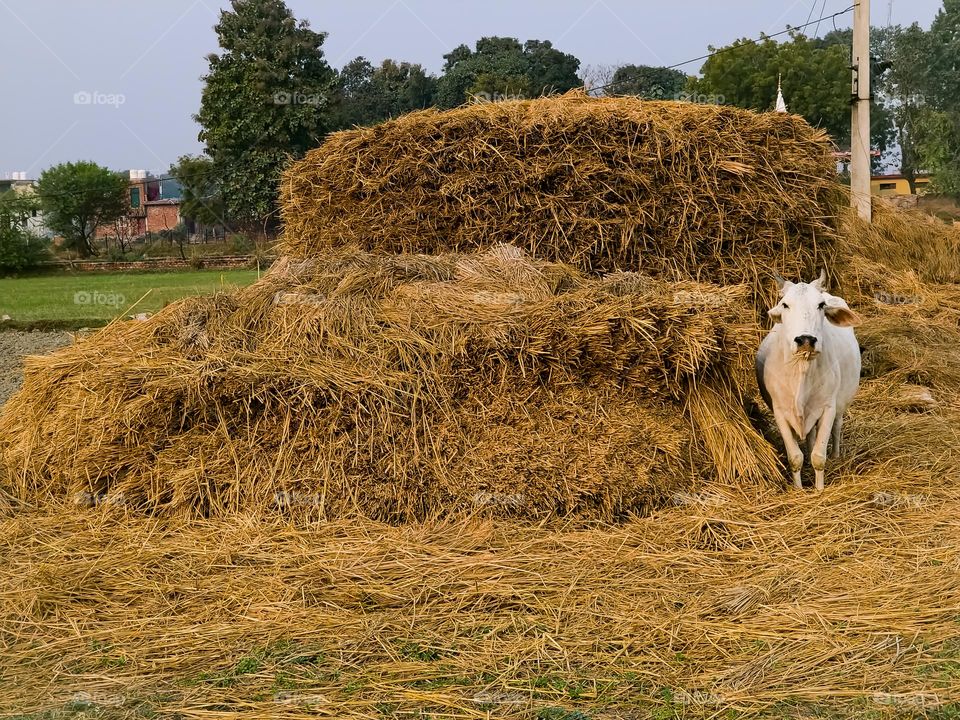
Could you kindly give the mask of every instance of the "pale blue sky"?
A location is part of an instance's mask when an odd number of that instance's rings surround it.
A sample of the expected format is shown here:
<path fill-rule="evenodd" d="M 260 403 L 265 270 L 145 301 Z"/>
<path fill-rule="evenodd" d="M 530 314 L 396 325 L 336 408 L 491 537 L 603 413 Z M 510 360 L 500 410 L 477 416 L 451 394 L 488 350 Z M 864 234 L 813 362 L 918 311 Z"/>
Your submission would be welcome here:
<path fill-rule="evenodd" d="M 142 168 L 163 172 L 181 154 L 200 152 L 197 128 L 191 117 L 198 107 L 206 54 L 217 49 L 213 25 L 228 0 L 158 0 L 154 2 L 120 2 L 116 0 L 0 0 L 0 43 L 4 67 L 0 80 L 0 178 L 13 171 L 26 171 L 31 178 L 50 165 L 67 160 L 91 159 L 115 169 Z M 444 53 L 463 42 L 470 45 L 485 34 L 549 40 L 559 48 L 580 58 L 583 64 L 672 64 L 704 54 L 708 45 L 722 46 L 737 38 L 777 32 L 808 19 L 846 9 L 852 0 L 679 0 L 675 2 L 616 0 L 359 0 L 350 2 L 319 0 L 287 0 L 297 17 L 309 20 L 314 29 L 330 33 L 324 49 L 331 65 L 339 67 L 360 54 L 377 63 L 386 57 L 417 62 L 438 73 Z M 917 20 L 926 28 L 941 5 L 940 0 L 894 0 L 892 21 L 903 25 Z M 873 0 L 873 25 L 886 25 L 889 2 Z M 850 13 L 836 20 L 838 27 L 850 26 Z M 833 28 L 833 21 L 825 21 L 818 30 L 821 35 Z M 700 68 L 697 63 L 682 68 L 692 74 Z"/>

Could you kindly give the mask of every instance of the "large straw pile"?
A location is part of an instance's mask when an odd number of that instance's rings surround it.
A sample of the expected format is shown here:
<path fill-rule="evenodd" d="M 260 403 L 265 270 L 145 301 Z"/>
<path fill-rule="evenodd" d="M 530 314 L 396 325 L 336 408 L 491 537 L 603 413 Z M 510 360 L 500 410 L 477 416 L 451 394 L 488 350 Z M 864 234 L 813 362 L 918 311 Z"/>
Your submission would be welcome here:
<path fill-rule="evenodd" d="M 473 104 L 448 112 L 428 111 L 407 115 L 375 127 L 339 132 L 286 171 L 280 190 L 288 253 L 305 257 L 344 243 L 393 252 L 439 252 L 485 248 L 501 242 L 515 244 L 536 257 L 570 263 L 586 271 L 632 270 L 670 279 L 696 279 L 723 284 L 746 283 L 756 288 L 774 267 L 786 276 L 809 276 L 829 260 L 835 170 L 826 136 L 796 116 L 776 113 L 759 114 L 731 107 L 621 98 L 591 98 L 576 93 L 527 101 Z"/>
<path fill-rule="evenodd" d="M 628 273 L 590 280 L 561 265 L 532 261 L 513 248 L 503 246 L 477 256 L 380 256 L 346 249 L 311 261 L 281 261 L 257 284 L 234 295 L 181 301 L 143 323 L 119 323 L 71 347 L 28 363 L 24 388 L 0 414 L 0 459 L 19 498 L 89 496 L 168 513 L 202 515 L 275 506 L 325 517 L 355 512 L 396 521 L 477 508 L 529 517 L 561 512 L 610 519 L 628 512 L 645 512 L 703 479 L 761 481 L 777 475 L 776 455 L 751 426 L 742 408 L 758 332 L 742 286 L 722 288 L 694 283 L 667 283 Z"/>
<path fill-rule="evenodd" d="M 715 268 L 748 282 L 727 287 L 698 282 L 685 249 L 671 265 L 662 246 L 643 267 L 661 278 L 620 272 L 600 278 L 499 245 L 484 252 L 386 255 L 346 247 L 280 263 L 258 283 L 236 294 L 181 301 L 143 323 L 118 323 L 68 349 L 28 362 L 25 387 L 0 414 L 0 580 L 0 708 L 8 712 L 111 717 L 228 717 L 687 718 L 960 717 L 960 366 L 960 304 L 954 230 L 879 208 L 874 226 L 844 217 L 833 286 L 863 315 L 864 379 L 844 428 L 845 458 L 830 462 L 824 493 L 784 491 L 771 446 L 762 442 L 741 409 L 758 335 L 754 302 L 766 291 L 751 275 L 763 261 L 797 279 L 815 252 L 793 244 L 784 254 L 712 259 Z M 569 512 L 575 524 L 463 516 L 458 510 L 535 518 Z M 672 210 L 681 219 L 705 212 L 691 196 Z M 611 519 L 629 510 L 647 514 L 613 525 L 581 520 Z M 99 502 L 92 509 L 74 505 L 76 495 Z"/>

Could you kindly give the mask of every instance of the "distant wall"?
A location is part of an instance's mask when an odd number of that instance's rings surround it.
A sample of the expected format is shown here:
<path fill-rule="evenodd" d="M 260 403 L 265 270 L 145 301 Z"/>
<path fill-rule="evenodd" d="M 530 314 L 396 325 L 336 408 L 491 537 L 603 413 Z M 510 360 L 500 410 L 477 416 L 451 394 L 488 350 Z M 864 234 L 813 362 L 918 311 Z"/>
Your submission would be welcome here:
<path fill-rule="evenodd" d="M 248 267 L 255 263 L 254 257 L 245 256 L 213 256 L 183 260 L 179 258 L 156 258 L 133 261 L 69 260 L 59 260 L 42 262 L 39 266 L 47 268 L 58 268 L 89 272 L 144 271 L 156 270 L 197 269 L 197 262 L 202 262 L 202 268 L 217 269 L 227 269 Z M 274 257 L 261 261 L 261 267 L 269 267 Z"/>

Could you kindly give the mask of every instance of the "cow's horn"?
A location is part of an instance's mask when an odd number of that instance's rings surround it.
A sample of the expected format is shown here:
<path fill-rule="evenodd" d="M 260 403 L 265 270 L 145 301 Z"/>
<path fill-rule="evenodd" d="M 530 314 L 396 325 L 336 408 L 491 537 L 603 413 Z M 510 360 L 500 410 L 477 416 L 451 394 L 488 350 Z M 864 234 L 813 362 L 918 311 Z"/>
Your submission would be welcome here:
<path fill-rule="evenodd" d="M 827 274 L 825 268 L 821 270 L 819 278 L 813 283 L 819 290 L 824 291 L 826 288 L 827 278 Z"/>

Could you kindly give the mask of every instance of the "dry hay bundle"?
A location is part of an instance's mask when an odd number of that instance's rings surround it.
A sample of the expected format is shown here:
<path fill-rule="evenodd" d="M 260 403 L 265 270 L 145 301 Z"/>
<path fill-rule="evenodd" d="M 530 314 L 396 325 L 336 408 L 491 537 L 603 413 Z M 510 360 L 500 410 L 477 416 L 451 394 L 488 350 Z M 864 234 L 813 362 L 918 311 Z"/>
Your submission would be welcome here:
<path fill-rule="evenodd" d="M 808 274 L 829 261 L 832 240 L 830 210 L 838 192 L 826 135 L 795 116 L 776 113 L 760 114 L 731 107 L 621 98 L 590 98 L 578 92 L 527 101 L 473 104 L 442 113 L 432 110 L 406 115 L 378 126 L 338 132 L 287 171 L 280 186 L 286 252 L 305 257 L 344 244 L 394 252 L 434 253 L 490 247 L 498 243 L 515 244 L 538 258 L 570 263 L 587 272 L 636 271 L 668 279 L 695 279 L 724 284 L 747 283 L 755 289 L 772 268 L 789 277 Z"/>
<path fill-rule="evenodd" d="M 156 714 L 204 717 L 215 711 L 262 717 L 425 715 L 437 717 L 716 717 L 740 711 L 747 717 L 953 717 L 960 706 L 960 455 L 955 452 L 960 426 L 960 313 L 956 288 L 924 286 L 941 304 L 865 305 L 860 337 L 867 357 L 865 379 L 845 425 L 846 457 L 832 467 L 825 493 L 789 492 L 757 486 L 678 492 L 665 508 L 617 526 L 592 527 L 479 520 L 388 525 L 356 518 L 303 525 L 246 514 L 190 522 L 137 516 L 110 502 L 82 513 L 56 502 L 39 510 L 0 513 L 0 639 L 0 706 L 21 713 L 86 709 L 119 716 Z M 427 272 L 447 278 L 453 259 L 352 259 L 382 283 Z M 555 266 L 538 264 L 555 296 L 598 287 Z M 313 295 L 324 283 L 314 270 L 302 287 L 288 281 L 289 266 L 262 289 Z M 191 325 L 196 346 L 216 347 L 225 324 Z M 620 275 L 618 292 L 663 292 L 671 286 Z M 405 298 L 449 284 L 401 282 Z M 921 387 L 935 402 L 890 402 Z M 927 354 L 926 377 L 915 376 L 917 357 Z M 345 272 L 356 287 L 368 287 L 360 272 Z M 505 282 L 496 299 L 505 308 L 511 291 Z M 931 326 L 952 346 L 932 344 Z M 898 326 L 905 342 L 884 342 Z M 467 281 L 458 259 L 451 276 Z M 170 320 L 153 331 L 173 330 Z"/>
<path fill-rule="evenodd" d="M 285 506 L 288 511 L 324 517 L 354 512 L 391 521 L 476 509 L 530 517 L 561 513 L 609 519 L 629 511 L 644 512 L 704 478 L 761 480 L 777 474 L 776 455 L 750 425 L 741 405 L 758 332 L 742 286 L 723 288 L 690 282 L 668 283 L 629 273 L 591 280 L 564 266 L 530 260 L 514 248 L 501 246 L 480 255 L 382 256 L 346 249 L 315 260 L 280 262 L 252 287 L 227 295 L 183 300 L 144 322 L 119 323 L 48 357 L 28 361 L 24 388 L 0 414 L 0 455 L 8 483 L 22 499 L 78 495 L 162 512 L 191 515 Z"/>
<path fill-rule="evenodd" d="M 844 426 L 846 456 L 832 465 L 825 493 L 785 492 L 757 483 L 685 492 L 682 483 L 666 507 L 617 526 L 538 524 L 476 519 L 390 525 L 358 518 L 302 525 L 253 513 L 186 521 L 137 516 L 124 501 L 78 512 L 62 502 L 0 514 L 0 707 L 22 713 L 89 711 L 109 716 L 375 717 L 719 717 L 955 717 L 960 707 L 960 405 L 960 290 L 918 280 L 911 302 L 885 303 L 842 272 L 840 289 L 866 318 L 858 332 L 865 354 L 863 385 Z M 503 250 L 481 256 L 385 257 L 345 251 L 311 263 L 283 263 L 256 285 L 231 297 L 181 302 L 144 324 L 127 323 L 48 358 L 32 360 L 25 390 L 0 415 L 0 443 L 11 481 L 24 495 L 68 493 L 74 452 L 77 473 L 114 472 L 123 456 L 163 487 L 229 483 L 214 444 L 219 441 L 234 473 L 271 491 L 291 479 L 286 476 L 297 430 L 323 433 L 324 396 L 352 423 L 422 418 L 438 396 L 447 419 L 429 427 L 450 433 L 472 391 L 488 394 L 498 378 L 505 393 L 552 395 L 566 388 L 615 430 L 622 427 L 613 395 L 644 413 L 666 409 L 676 423 L 680 404 L 731 402 L 720 376 L 743 382 L 736 347 L 757 329 L 738 313 L 745 290 L 660 282 L 628 273 L 598 281 Z M 130 450 L 159 436 L 158 427 L 141 425 L 152 410 L 170 435 L 165 473 L 130 460 Z M 548 405 L 552 426 L 535 428 L 528 451 L 548 456 L 551 436 L 598 438 Z M 183 417 L 215 437 L 188 461 Z M 690 443 L 692 468 L 706 454 L 708 419 L 690 415 L 703 447 Z M 368 436 L 353 431 L 353 457 L 373 459 Z M 233 439 L 238 431 L 267 448 L 257 457 Z M 280 397 L 295 398 L 297 413 L 270 415 Z M 903 275 L 893 270 L 878 292 L 895 293 Z M 638 390 L 619 386 L 606 366 L 631 377 Z M 844 247 L 847 268 L 868 261 Z M 31 436 L 28 426 L 66 408 Z M 423 377 L 397 384 L 414 367 Z M 535 418 L 538 405 L 516 402 Z M 251 413 L 234 412 L 242 397 Z"/>
<path fill-rule="evenodd" d="M 875 197 L 872 223 L 863 222 L 852 210 L 842 216 L 842 240 L 837 257 L 840 264 L 838 269 L 849 283 L 854 283 L 866 300 L 878 300 L 889 305 L 902 304 L 923 293 L 924 284 L 960 283 L 960 230 L 918 210 L 899 209 Z"/>

